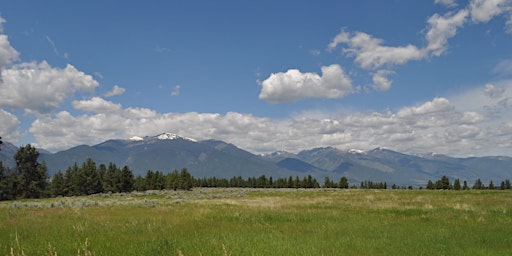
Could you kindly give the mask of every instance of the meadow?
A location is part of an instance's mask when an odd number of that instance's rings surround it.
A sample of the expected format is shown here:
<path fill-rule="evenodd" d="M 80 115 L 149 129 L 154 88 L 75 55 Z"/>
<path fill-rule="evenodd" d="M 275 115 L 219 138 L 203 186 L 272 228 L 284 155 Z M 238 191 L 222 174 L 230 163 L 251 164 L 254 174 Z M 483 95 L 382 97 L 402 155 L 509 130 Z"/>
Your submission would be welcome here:
<path fill-rule="evenodd" d="M 142 193 L 103 194 L 83 197 L 59 198 L 0 202 L 0 255 L 512 255 L 512 192 L 495 190 L 450 191 L 436 190 L 286 189 L 219 189 L 196 188 L 191 191 L 150 191 Z"/>

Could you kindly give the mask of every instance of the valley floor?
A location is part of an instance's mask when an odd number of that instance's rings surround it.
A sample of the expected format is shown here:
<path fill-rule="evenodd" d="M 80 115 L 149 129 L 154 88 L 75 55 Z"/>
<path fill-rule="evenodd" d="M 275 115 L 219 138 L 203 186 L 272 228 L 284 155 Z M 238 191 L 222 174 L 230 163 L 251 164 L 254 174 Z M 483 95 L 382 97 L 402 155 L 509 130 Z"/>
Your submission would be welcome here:
<path fill-rule="evenodd" d="M 220 189 L 195 189 L 191 191 L 150 191 L 142 193 L 104 194 L 84 197 L 60 198 L 0 202 L 0 255 L 6 255 L 359 255 L 512 255 L 512 233 L 509 228 L 512 223 L 512 191 L 467 191 L 324 189 Z"/>

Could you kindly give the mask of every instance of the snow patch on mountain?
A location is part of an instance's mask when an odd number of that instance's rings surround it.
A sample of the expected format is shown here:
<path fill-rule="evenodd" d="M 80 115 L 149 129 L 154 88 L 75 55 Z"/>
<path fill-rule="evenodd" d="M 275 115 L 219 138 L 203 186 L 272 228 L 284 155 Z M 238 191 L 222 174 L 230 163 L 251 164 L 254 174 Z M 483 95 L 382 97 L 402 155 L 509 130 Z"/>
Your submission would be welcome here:
<path fill-rule="evenodd" d="M 346 152 L 353 154 L 366 154 L 366 151 L 357 149 L 350 149 Z"/>
<path fill-rule="evenodd" d="M 132 137 L 128 139 L 131 141 L 140 141 L 145 140 L 141 137 L 137 136 L 132 136 Z"/>
<path fill-rule="evenodd" d="M 155 137 L 160 140 L 169 140 L 182 139 L 191 141 L 196 142 L 198 141 L 196 140 L 191 138 L 183 137 L 173 133 L 163 133 L 156 136 Z"/>

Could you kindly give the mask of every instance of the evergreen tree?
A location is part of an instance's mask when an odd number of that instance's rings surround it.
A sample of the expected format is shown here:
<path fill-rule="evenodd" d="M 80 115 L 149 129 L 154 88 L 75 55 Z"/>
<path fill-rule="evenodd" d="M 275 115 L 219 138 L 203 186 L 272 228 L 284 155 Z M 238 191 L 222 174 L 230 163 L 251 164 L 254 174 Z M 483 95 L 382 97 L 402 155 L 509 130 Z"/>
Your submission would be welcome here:
<path fill-rule="evenodd" d="M 477 179 L 474 184 L 472 188 L 475 189 L 479 190 L 481 189 L 485 189 L 485 185 L 483 185 L 482 181 L 479 179 Z"/>
<path fill-rule="evenodd" d="M 46 164 L 39 164 L 38 160 L 39 152 L 29 144 L 24 147 L 20 147 L 13 157 L 16 163 L 16 174 L 21 190 L 21 197 L 26 198 L 40 198 L 44 196 L 44 193 L 47 187 L 47 183 Z"/>
<path fill-rule="evenodd" d="M 459 179 L 455 179 L 453 186 L 453 189 L 456 190 L 461 190 L 461 184 Z"/>
<path fill-rule="evenodd" d="M 427 184 L 426 189 L 433 190 L 437 187 L 436 186 L 430 179 Z"/>
<path fill-rule="evenodd" d="M 128 166 L 124 166 L 122 170 L 119 173 L 120 177 L 119 188 L 120 192 L 129 192 L 133 191 L 134 180 L 134 176 L 132 171 L 130 170 Z"/>
<path fill-rule="evenodd" d="M 462 189 L 465 190 L 469 190 L 469 187 L 466 180 L 464 180 Z"/>
<path fill-rule="evenodd" d="M 147 189 L 146 183 L 146 179 L 140 175 L 136 177 L 134 183 L 134 189 L 137 191 L 146 191 Z"/>
<path fill-rule="evenodd" d="M 292 176 L 289 176 L 287 184 L 288 189 L 289 188 L 293 188 L 294 186 L 294 184 Z"/>
<path fill-rule="evenodd" d="M 492 180 L 491 180 L 489 184 L 488 189 L 494 190 L 495 188 L 495 186 Z"/>
<path fill-rule="evenodd" d="M 15 198 L 14 190 L 13 185 L 13 176 L 9 169 L 3 166 L 3 162 L 1 160 L 0 163 L 0 200 L 11 200 Z"/>
<path fill-rule="evenodd" d="M 177 190 L 179 187 L 179 174 L 177 169 L 175 169 L 175 170 L 167 175 L 166 180 L 166 188 L 169 189 Z"/>
<path fill-rule="evenodd" d="M 349 187 L 348 179 L 344 176 L 343 175 L 340 179 L 339 186 L 339 188 L 344 189 L 348 189 Z"/>
<path fill-rule="evenodd" d="M 436 189 L 441 189 L 446 190 L 451 189 L 451 187 L 449 179 L 447 176 L 442 176 L 442 178 L 436 182 Z"/>
<path fill-rule="evenodd" d="M 500 189 L 503 190 L 510 189 L 511 183 L 510 185 L 510 180 L 506 179 L 506 180 L 501 182 Z"/>
<path fill-rule="evenodd" d="M 95 163 L 90 157 L 83 164 L 80 171 L 80 175 L 83 180 L 83 183 L 81 183 L 82 188 L 81 189 L 82 194 L 88 195 L 100 193 L 103 191 L 103 188 L 100 176 Z"/>
<path fill-rule="evenodd" d="M 118 186 L 118 179 L 117 181 L 118 176 L 117 174 L 119 170 L 115 164 L 111 162 L 106 170 L 104 175 L 103 176 L 103 191 L 106 192 L 110 192 L 115 193 L 120 192 L 120 190 Z"/>
<path fill-rule="evenodd" d="M 56 196 L 64 196 L 65 194 L 65 189 L 64 176 L 61 171 L 58 171 L 53 177 L 51 183 L 51 195 L 55 197 Z"/>
<path fill-rule="evenodd" d="M 180 173 L 179 178 L 179 188 L 185 190 L 191 190 L 192 188 L 192 177 L 191 175 L 186 168 L 183 168 Z M 227 179 L 225 183 L 227 186 Z"/>

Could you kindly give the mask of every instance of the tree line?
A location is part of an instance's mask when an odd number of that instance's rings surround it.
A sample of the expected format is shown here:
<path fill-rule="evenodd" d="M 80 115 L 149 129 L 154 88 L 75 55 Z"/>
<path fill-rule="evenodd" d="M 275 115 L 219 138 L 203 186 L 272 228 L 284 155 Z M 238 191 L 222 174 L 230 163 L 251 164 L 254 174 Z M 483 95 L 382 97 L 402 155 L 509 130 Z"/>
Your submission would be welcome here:
<path fill-rule="evenodd" d="M 8 200 L 20 198 L 36 198 L 66 196 L 79 196 L 103 193 L 116 193 L 138 191 L 170 189 L 175 190 L 189 190 L 195 187 L 226 187 L 249 188 L 321 188 L 333 188 L 346 189 L 350 188 L 371 189 L 388 189 L 387 182 L 375 182 L 368 180 L 362 182 L 358 188 L 355 184 L 349 184 L 348 179 L 343 176 L 338 182 L 326 177 L 322 186 L 313 176 L 309 175 L 302 177 L 275 178 L 264 176 L 244 178 L 240 176 L 236 176 L 229 179 L 212 177 L 194 178 L 186 168 L 175 170 L 166 174 L 161 171 L 148 170 L 144 176 L 134 176 L 133 171 L 127 166 L 120 168 L 114 163 L 97 165 L 90 157 L 80 166 L 76 163 L 68 168 L 63 172 L 59 170 L 51 179 L 47 174 L 47 164 L 38 162 L 39 153 L 30 144 L 19 148 L 14 157 L 16 165 L 14 169 L 6 168 L 0 160 L 0 200 Z M 466 181 L 461 182 L 458 178 L 452 184 L 446 175 L 435 182 L 429 180 L 426 189 L 451 189 L 456 190 L 479 189 L 511 189 L 510 180 L 501 181 L 501 186 L 497 186 L 491 181 L 487 186 L 478 178 L 471 188 Z M 391 189 L 407 189 L 393 184 Z M 412 190 L 412 185 L 407 188 Z"/>
<path fill-rule="evenodd" d="M 502 181 L 499 186 L 495 185 L 492 179 L 487 186 L 480 180 L 482 179 L 477 179 L 474 184 L 470 187 L 465 179 L 461 184 L 460 179 L 455 179 L 452 184 L 447 176 L 441 176 L 443 177 L 435 182 L 429 180 L 426 187 L 426 188 L 432 190 L 440 189 L 445 190 L 470 190 L 468 189 L 483 190 L 488 189 L 492 190 L 496 189 L 507 190 L 511 190 L 511 183 L 509 179 Z"/>

